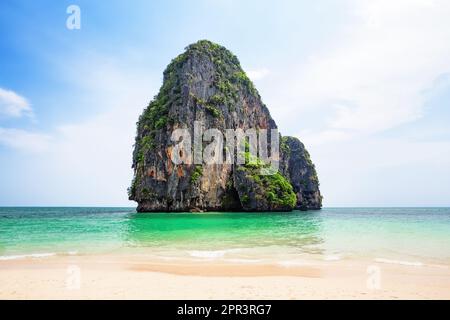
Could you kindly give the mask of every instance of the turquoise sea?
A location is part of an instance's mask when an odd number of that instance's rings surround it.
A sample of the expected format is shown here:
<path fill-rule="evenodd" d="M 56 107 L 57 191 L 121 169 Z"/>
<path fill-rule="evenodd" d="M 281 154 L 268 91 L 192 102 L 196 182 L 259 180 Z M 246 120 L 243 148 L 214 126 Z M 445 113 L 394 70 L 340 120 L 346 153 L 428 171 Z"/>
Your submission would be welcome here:
<path fill-rule="evenodd" d="M 54 255 L 81 255 L 117 253 L 136 254 L 165 259 L 190 259 L 203 260 L 220 259 L 234 261 L 283 261 L 287 264 L 299 262 L 306 258 L 329 261 L 353 258 L 367 258 L 415 265 L 427 263 L 450 264 L 450 208 L 327 208 L 320 211 L 281 213 L 169 213 L 137 214 L 133 208 L 53 208 L 33 207 L 19 208 L 5 207 L 0 209 L 0 260 L 9 260 L 30 257 L 44 257 Z"/>

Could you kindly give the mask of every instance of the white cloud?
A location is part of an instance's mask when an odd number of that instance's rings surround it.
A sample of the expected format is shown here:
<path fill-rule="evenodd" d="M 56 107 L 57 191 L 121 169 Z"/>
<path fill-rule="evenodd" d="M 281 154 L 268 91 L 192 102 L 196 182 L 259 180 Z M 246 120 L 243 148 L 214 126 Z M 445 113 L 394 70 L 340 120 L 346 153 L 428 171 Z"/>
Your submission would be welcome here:
<path fill-rule="evenodd" d="M 313 130 L 312 126 L 324 120 L 324 126 L 316 127 L 312 135 L 329 135 L 329 130 L 340 131 L 349 138 L 356 135 L 377 133 L 422 118 L 425 98 L 424 92 L 433 85 L 436 78 L 450 70 L 450 2 L 442 0 L 429 1 L 423 0 L 378 0 L 351 0 L 351 19 L 323 52 L 315 52 L 309 60 L 297 66 L 290 66 L 291 77 L 281 82 L 282 87 L 274 90 L 277 96 L 272 98 L 280 108 L 274 112 L 276 117 L 287 123 L 292 122 L 292 115 L 317 110 L 315 121 L 303 123 L 303 127 Z"/>
<path fill-rule="evenodd" d="M 24 130 L 11 128 L 0 128 L 0 143 L 7 146 L 24 152 L 31 153 L 40 153 L 48 150 L 50 146 L 52 139 L 50 135 L 40 133 L 32 132 Z"/>
<path fill-rule="evenodd" d="M 331 129 L 329 130 L 324 130 L 319 132 L 303 131 L 295 135 L 304 143 L 308 146 L 313 145 L 318 145 L 337 142 L 349 139 L 352 135 L 346 132 L 339 130 L 335 130 Z"/>
<path fill-rule="evenodd" d="M 420 125 L 427 119 L 440 117 L 426 107 L 430 92 L 450 69 L 450 1 L 440 0 L 431 1 L 417 0 L 376 1 L 372 0 L 349 0 L 351 11 L 343 26 L 339 25 L 332 40 L 323 44 L 323 49 L 310 53 L 310 58 L 300 63 L 289 61 L 287 66 L 271 84 L 268 104 L 281 128 L 287 127 L 306 144 L 317 167 L 326 206 L 349 206 L 448 205 L 449 192 L 446 186 L 449 182 L 449 141 L 445 138 L 433 139 L 431 129 Z M 416 133 L 415 128 L 424 129 Z M 447 82 L 442 85 L 448 89 Z"/>
<path fill-rule="evenodd" d="M 412 140 L 408 137 L 400 138 L 386 138 L 364 137 L 342 141 L 335 141 L 326 145 L 311 145 L 309 149 L 318 172 L 325 204 L 330 206 L 448 206 L 450 193 L 448 186 L 450 182 L 450 141 L 429 142 Z"/>
<path fill-rule="evenodd" d="M 156 94 L 160 82 L 147 73 L 137 71 L 125 66 L 120 66 L 113 62 L 100 58 L 96 63 L 90 62 L 90 67 L 83 65 L 85 59 L 80 59 L 70 72 L 66 69 L 62 70 L 75 84 L 86 86 L 89 91 L 87 100 L 95 102 L 90 116 L 83 120 L 74 122 L 69 120 L 61 121 L 60 125 L 54 129 L 53 139 L 50 147 L 46 153 L 40 155 L 40 162 L 33 165 L 39 166 L 39 173 L 46 177 L 46 190 L 40 191 L 44 198 L 57 199 L 59 205 L 133 205 L 127 198 L 127 188 L 131 183 L 133 172 L 131 168 L 132 160 L 132 151 L 136 130 L 136 122 L 140 114 L 148 103 L 150 98 Z M 159 72 L 156 78 L 160 78 Z"/>
<path fill-rule="evenodd" d="M 0 144 L 27 153 L 39 153 L 48 150 L 51 140 L 51 135 L 21 129 L 11 128 L 6 128 L 0 127 Z M 0 118 L 19 118 L 25 116 L 34 117 L 32 109 L 28 100 L 13 91 L 0 88 Z"/>
<path fill-rule="evenodd" d="M 266 68 L 259 68 L 261 69 L 248 70 L 246 73 L 251 80 L 255 81 L 260 80 L 264 78 L 270 74 L 270 71 Z"/>
<path fill-rule="evenodd" d="M 13 91 L 0 88 L 0 117 L 16 117 L 14 118 L 25 116 L 33 116 L 33 112 L 31 107 L 27 99 L 19 95 Z"/>
<path fill-rule="evenodd" d="M 136 122 L 140 114 L 157 91 L 160 84 L 161 70 L 153 77 L 142 65 L 135 69 L 120 62 L 94 54 L 73 59 L 76 63 L 55 62 L 63 80 L 72 83 L 74 87 L 82 89 L 80 94 L 76 96 L 67 95 L 73 104 L 88 101 L 92 104 L 90 114 L 82 120 L 60 119 L 60 124 L 41 132 L 34 132 L 18 129 L 0 128 L 0 144 L 22 152 L 34 153 L 33 157 L 19 157 L 20 165 L 11 160 L 3 165 L 3 169 L 8 168 L 15 185 L 28 184 L 31 174 L 37 183 L 28 185 L 31 193 L 36 196 L 37 202 L 27 203 L 33 205 L 99 205 L 110 206 L 133 205 L 127 198 L 127 190 L 132 180 L 132 151 L 136 130 Z"/>

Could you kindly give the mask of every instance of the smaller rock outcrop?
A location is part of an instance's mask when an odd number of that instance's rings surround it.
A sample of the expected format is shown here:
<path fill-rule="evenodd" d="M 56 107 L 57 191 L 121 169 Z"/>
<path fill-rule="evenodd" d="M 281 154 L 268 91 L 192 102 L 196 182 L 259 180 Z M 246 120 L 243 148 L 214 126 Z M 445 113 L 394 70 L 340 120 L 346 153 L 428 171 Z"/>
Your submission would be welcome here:
<path fill-rule="evenodd" d="M 303 143 L 298 138 L 287 136 L 281 137 L 280 150 L 280 172 L 288 179 L 292 186 L 297 198 L 295 209 L 308 210 L 320 209 L 322 206 L 322 197 L 319 188 L 319 181 L 315 167 L 311 160 L 310 156 Z"/>

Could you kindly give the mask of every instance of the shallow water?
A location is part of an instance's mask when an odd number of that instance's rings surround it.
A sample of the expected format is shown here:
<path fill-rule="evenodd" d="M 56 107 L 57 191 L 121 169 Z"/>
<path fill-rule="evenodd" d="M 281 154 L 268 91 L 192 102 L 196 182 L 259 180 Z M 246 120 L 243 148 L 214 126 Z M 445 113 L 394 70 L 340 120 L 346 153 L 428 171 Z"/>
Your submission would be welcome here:
<path fill-rule="evenodd" d="M 29 256 L 44 257 L 56 254 L 60 255 L 106 253 L 136 253 L 167 259 L 187 258 L 203 260 L 220 259 L 253 262 L 273 260 L 286 265 L 301 263 L 304 258 L 332 261 L 350 258 L 367 258 L 387 262 L 417 265 L 424 263 L 437 263 L 450 264 L 450 208 L 327 208 L 320 211 L 281 213 L 177 213 L 137 214 L 133 208 L 0 208 L 0 260 L 20 259 Z"/>

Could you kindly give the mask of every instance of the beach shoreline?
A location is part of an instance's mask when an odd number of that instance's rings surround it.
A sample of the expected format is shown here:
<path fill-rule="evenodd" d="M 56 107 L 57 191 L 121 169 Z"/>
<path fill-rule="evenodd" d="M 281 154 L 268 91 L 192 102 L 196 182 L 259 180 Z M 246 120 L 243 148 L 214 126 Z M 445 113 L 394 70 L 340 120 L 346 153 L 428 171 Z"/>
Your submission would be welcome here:
<path fill-rule="evenodd" d="M 93 254 L 91 255 L 74 255 L 27 258 L 0 261 L 0 299 L 250 299 L 450 299 L 450 269 L 448 265 L 412 265 L 397 263 L 393 261 L 381 261 L 357 259 L 348 259 L 332 261 L 307 261 L 303 264 L 284 265 L 275 263 L 232 263 L 219 260 L 156 260 L 145 255 L 109 254 Z"/>

